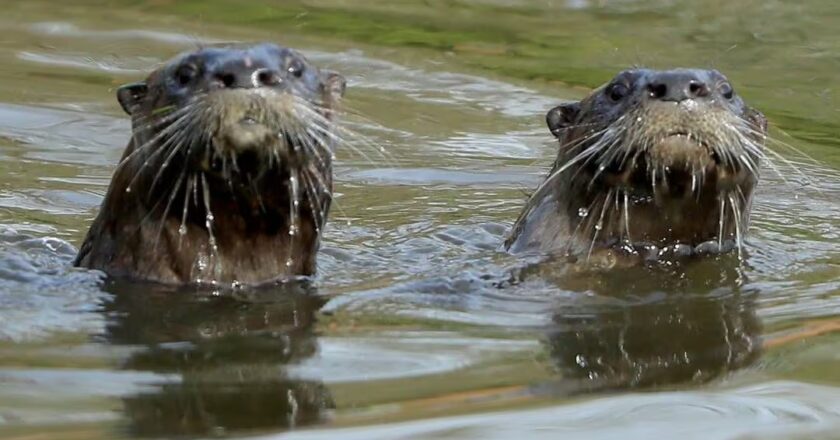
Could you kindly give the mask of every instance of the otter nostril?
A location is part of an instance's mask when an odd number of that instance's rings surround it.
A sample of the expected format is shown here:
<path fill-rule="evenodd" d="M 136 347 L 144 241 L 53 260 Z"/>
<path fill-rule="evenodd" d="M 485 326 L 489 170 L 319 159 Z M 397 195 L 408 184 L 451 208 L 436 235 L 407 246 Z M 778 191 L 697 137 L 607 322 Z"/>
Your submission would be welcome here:
<path fill-rule="evenodd" d="M 705 83 L 698 81 L 690 81 L 688 89 L 690 97 L 704 97 L 709 95 L 709 89 Z"/>
<path fill-rule="evenodd" d="M 214 77 L 226 88 L 230 88 L 236 86 L 236 75 L 229 73 L 224 73 L 222 74 L 218 74 Z"/>
<path fill-rule="evenodd" d="M 253 82 L 256 87 L 263 86 L 272 86 L 278 84 L 280 80 L 279 76 L 274 72 L 268 69 L 262 69 L 255 71 L 252 77 Z"/>
<path fill-rule="evenodd" d="M 655 99 L 660 99 L 666 96 L 668 92 L 668 88 L 666 84 L 662 83 L 653 83 L 648 85 L 648 89 L 650 96 Z"/>

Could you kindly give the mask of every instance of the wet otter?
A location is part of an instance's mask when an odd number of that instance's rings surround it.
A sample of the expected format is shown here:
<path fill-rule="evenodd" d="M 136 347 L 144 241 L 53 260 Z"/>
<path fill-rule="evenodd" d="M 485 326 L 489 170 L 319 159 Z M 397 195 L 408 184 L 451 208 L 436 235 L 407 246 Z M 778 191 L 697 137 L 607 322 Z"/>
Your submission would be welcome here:
<path fill-rule="evenodd" d="M 314 272 L 319 239 L 331 202 L 334 110 L 344 91 L 345 80 L 336 73 L 319 70 L 296 51 L 268 43 L 251 46 L 210 47 L 180 55 L 149 75 L 145 82 L 126 85 L 117 90 L 118 101 L 132 118 L 133 136 L 113 177 L 108 192 L 76 258 L 75 265 L 102 270 L 110 275 L 175 284 L 197 283 L 217 285 L 256 284 Z"/>
<path fill-rule="evenodd" d="M 534 193 L 516 222 L 505 246 L 510 252 L 565 253 L 574 258 L 588 259 L 594 251 L 612 255 L 628 255 L 645 259 L 722 252 L 739 247 L 748 225 L 753 190 L 757 182 L 767 129 L 766 119 L 761 113 L 747 106 L 735 92 L 725 76 L 714 70 L 679 69 L 664 71 L 634 69 L 623 72 L 579 102 L 563 104 L 549 111 L 546 118 L 550 131 L 560 140 L 560 151 L 549 175 Z"/>

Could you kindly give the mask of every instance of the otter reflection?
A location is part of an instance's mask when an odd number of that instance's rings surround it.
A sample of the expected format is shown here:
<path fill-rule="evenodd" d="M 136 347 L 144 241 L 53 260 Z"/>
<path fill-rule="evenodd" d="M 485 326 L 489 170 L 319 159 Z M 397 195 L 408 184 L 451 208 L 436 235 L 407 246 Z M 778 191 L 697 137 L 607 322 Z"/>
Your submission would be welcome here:
<path fill-rule="evenodd" d="M 760 322 L 756 315 L 753 293 L 739 291 L 738 286 L 722 287 L 719 281 L 699 276 L 676 277 L 653 270 L 632 272 L 628 270 L 607 274 L 593 290 L 596 296 L 588 296 L 580 302 L 557 307 L 553 316 L 554 326 L 549 333 L 546 343 L 550 356 L 564 378 L 579 380 L 584 389 L 622 388 L 666 385 L 690 382 L 701 383 L 714 379 L 728 372 L 748 366 L 760 356 Z"/>
<path fill-rule="evenodd" d="M 229 297 L 207 297 L 168 291 L 164 286 L 149 293 L 149 286 L 113 286 L 111 290 L 120 292 L 106 308 L 110 319 L 106 337 L 110 343 L 143 347 L 127 357 L 122 367 L 129 370 L 149 371 L 174 377 L 123 399 L 123 409 L 132 435 L 149 437 L 193 435 L 215 435 L 237 431 L 274 430 L 319 423 L 334 406 L 330 393 L 321 382 L 290 379 L 284 372 L 284 366 L 310 357 L 318 351 L 314 329 L 315 313 L 325 302 L 304 285 L 288 285 L 266 294 L 267 298 L 234 299 Z"/>

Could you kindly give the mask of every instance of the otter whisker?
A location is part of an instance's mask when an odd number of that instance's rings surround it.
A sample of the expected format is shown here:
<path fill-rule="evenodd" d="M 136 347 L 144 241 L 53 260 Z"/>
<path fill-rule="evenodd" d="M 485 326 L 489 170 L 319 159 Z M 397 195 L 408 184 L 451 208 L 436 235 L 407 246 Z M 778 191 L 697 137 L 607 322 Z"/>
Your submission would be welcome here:
<path fill-rule="evenodd" d="M 314 189 L 314 184 L 309 176 L 309 172 L 302 172 L 300 175 L 302 184 L 307 195 L 308 204 L 313 216 L 314 224 L 317 233 L 320 237 L 321 230 L 321 226 L 325 224 L 325 220 L 326 214 L 324 210 L 321 198 L 318 193 L 315 187 Z"/>
<path fill-rule="evenodd" d="M 319 166 L 324 167 L 326 166 L 326 161 L 325 159 L 319 150 L 318 146 L 323 144 L 324 140 L 320 135 L 313 131 L 309 129 L 304 129 L 307 136 L 303 136 L 300 138 L 305 139 L 303 143 L 310 153 L 313 154 Z"/>
<path fill-rule="evenodd" d="M 346 130 L 338 130 L 338 132 L 331 131 L 317 125 L 312 125 L 312 129 L 333 142 L 347 148 L 352 152 L 360 156 L 369 163 L 376 163 L 363 150 L 354 145 L 354 141 L 359 141 L 362 139 L 357 133 L 350 132 Z M 377 146 L 376 151 L 380 152 L 382 157 L 386 163 L 393 166 L 395 163 L 389 154 L 385 154 L 385 149 Z M 348 140 L 342 137 L 344 135 L 348 135 L 352 140 Z M 369 146 L 365 141 L 361 141 L 361 145 Z M 374 146 L 377 144 L 369 144 Z"/>
<path fill-rule="evenodd" d="M 629 199 L 628 192 L 625 188 L 622 192 L 623 193 L 624 225 L 625 231 L 624 231 L 627 238 L 627 241 L 632 243 L 632 240 L 630 232 L 630 224 L 629 203 Z"/>
<path fill-rule="evenodd" d="M 803 172 L 800 168 L 804 163 L 793 161 L 773 149 L 769 147 L 763 150 L 766 154 L 764 155 L 765 161 L 779 178 L 786 184 L 790 184 L 790 182 L 767 154 L 780 161 L 796 174 L 796 176 L 809 185 L 815 188 L 818 192 L 823 193 L 822 189 L 816 184 L 812 178 Z M 768 136 L 766 139 L 770 143 L 779 141 Z M 803 157 L 811 160 L 810 156 L 803 153 Z"/>
<path fill-rule="evenodd" d="M 178 245 L 178 249 L 181 249 L 183 238 L 188 233 L 186 224 L 189 208 L 190 195 L 191 193 L 195 194 L 196 188 L 196 174 L 194 173 L 190 175 L 185 188 L 181 220 L 178 231 L 179 236 Z"/>
<path fill-rule="evenodd" d="M 257 202 L 261 212 L 266 213 L 267 211 L 261 194 L 257 186 L 255 180 L 250 178 L 247 179 L 251 190 L 252 195 L 256 197 Z"/>
<path fill-rule="evenodd" d="M 579 166 L 578 166 L 576 171 L 572 178 L 574 178 L 587 167 L 592 160 L 595 159 L 597 164 L 601 156 L 601 155 L 595 153 L 599 153 L 606 148 L 608 149 L 617 141 L 621 139 L 615 135 L 617 130 L 609 128 L 601 134 L 598 139 L 584 150 L 593 150 L 593 155 L 589 157 Z"/>
<path fill-rule="evenodd" d="M 547 178 L 546 178 L 534 192 L 534 195 L 539 194 L 546 188 L 559 176 L 565 171 L 569 169 L 582 160 L 590 158 L 598 153 L 598 148 L 594 146 L 585 149 L 559 167 L 551 171 Z"/>
<path fill-rule="evenodd" d="M 185 144 L 183 143 L 187 138 L 187 131 L 186 129 L 171 136 L 172 143 L 170 147 L 168 147 L 169 153 L 164 159 L 153 179 L 149 188 L 149 195 L 153 192 L 160 178 L 165 171 L 172 160 L 182 149 Z M 164 150 L 164 147 L 160 148 Z"/>
<path fill-rule="evenodd" d="M 721 252 L 723 248 L 724 233 L 725 217 L 726 210 L 725 209 L 725 197 L 721 192 L 718 197 L 719 199 L 719 220 L 718 243 L 718 248 Z"/>
<path fill-rule="evenodd" d="M 772 142 L 781 146 L 789 149 L 802 157 L 806 158 L 813 164 L 820 165 L 821 163 L 816 159 L 806 153 L 802 150 L 796 147 L 791 144 L 769 136 L 765 135 L 766 141 Z M 795 138 L 781 128 L 779 127 L 775 127 L 783 134 L 791 138 Z M 754 133 L 757 130 L 753 129 Z"/>
<path fill-rule="evenodd" d="M 374 163 L 367 154 L 353 144 L 356 143 L 372 149 L 377 152 L 386 163 L 393 165 L 394 161 L 393 156 L 382 145 L 363 135 L 345 127 L 332 124 L 331 121 L 308 106 L 300 106 L 300 111 L 311 118 L 311 128 L 317 131 L 331 140 L 336 143 L 345 146 L 355 153 L 361 156 L 370 163 Z M 331 145 L 331 143 L 325 143 L 324 145 Z"/>
<path fill-rule="evenodd" d="M 323 180 L 323 176 L 319 173 L 314 173 L 310 173 L 310 178 L 314 178 L 317 184 L 319 185 L 320 189 L 325 195 L 328 199 L 332 199 L 332 191 L 330 186 Z M 338 205 L 336 201 L 333 200 L 333 202 L 339 210 L 339 211 L 343 213 L 341 209 Z"/>
<path fill-rule="evenodd" d="M 234 194 L 234 184 L 232 174 L 232 172 L 236 173 L 240 172 L 236 158 L 235 152 L 231 151 L 229 154 L 230 160 L 230 169 L 227 168 L 227 161 L 223 162 L 223 177 L 226 182 L 231 193 Z M 268 156 L 271 158 L 271 155 Z M 268 165 L 271 166 L 271 164 Z"/>
<path fill-rule="evenodd" d="M 188 113 L 181 118 L 165 129 L 171 137 L 167 138 L 163 144 L 157 145 L 157 149 L 146 158 L 129 181 L 125 191 L 130 192 L 134 184 L 148 165 L 159 155 L 166 156 L 170 149 L 174 148 L 182 142 L 186 133 L 190 127 L 190 114 Z M 121 165 L 127 163 L 127 161 L 123 161 Z"/>
<path fill-rule="evenodd" d="M 576 216 L 571 218 L 576 219 L 576 224 L 574 229 L 571 234 L 571 236 L 585 235 L 581 233 L 581 229 L 584 224 L 586 224 L 588 230 L 588 226 L 591 222 L 591 218 L 589 218 L 589 214 L 593 212 L 593 207 L 601 200 L 595 197 L 585 209 L 585 214 L 581 216 L 581 210 L 579 210 Z M 568 256 L 571 252 L 571 249 L 574 244 L 572 240 L 569 240 L 566 247 L 565 252 Z M 524 213 L 520 215 L 520 219 L 526 214 Z M 584 219 L 580 219 L 580 217 L 585 217 Z"/>
<path fill-rule="evenodd" d="M 288 257 L 286 263 L 286 267 L 291 267 L 293 263 L 297 230 L 299 221 L 299 194 L 298 175 L 296 171 L 292 171 L 292 175 L 289 177 L 288 184 L 289 199 L 290 205 L 288 232 L 289 240 Z"/>
<path fill-rule="evenodd" d="M 196 103 L 195 101 L 191 101 L 183 106 L 161 117 L 155 117 L 151 115 L 147 116 L 137 116 L 132 119 L 132 125 L 134 129 L 134 136 L 141 133 L 145 133 L 148 130 L 162 129 L 175 121 L 185 114 L 193 110 Z M 155 137 L 160 137 L 160 132 Z"/>
<path fill-rule="evenodd" d="M 597 163 L 599 164 L 596 171 L 591 178 L 589 184 L 590 188 L 594 184 L 597 179 L 607 168 L 608 164 L 612 163 L 621 151 L 620 146 L 624 143 L 621 135 L 624 129 L 622 128 L 614 131 L 617 133 L 610 133 L 611 140 L 609 145 L 603 147 L 607 151 L 598 157 Z M 603 137 L 607 137 L 606 133 Z"/>
<path fill-rule="evenodd" d="M 591 257 L 591 255 L 594 248 L 595 243 L 600 232 L 603 228 L 603 224 L 604 218 L 609 201 L 614 191 L 610 189 L 605 196 L 601 207 L 600 212 L 598 219 L 593 228 L 593 234 L 587 255 L 587 262 Z"/>
<path fill-rule="evenodd" d="M 135 146 L 132 152 L 124 157 L 117 166 L 114 173 L 118 172 L 129 163 L 135 156 L 143 153 L 145 149 L 157 144 L 157 142 L 182 128 L 181 124 L 190 117 L 189 112 L 185 112 L 169 125 L 143 144 Z M 148 156 L 141 167 L 145 167 L 157 154 L 160 154 L 160 147 Z M 135 132 L 134 137 L 136 138 L 137 134 Z"/>
<path fill-rule="evenodd" d="M 180 189 L 180 186 L 186 174 L 186 169 L 184 169 L 177 179 L 175 184 L 170 191 L 167 203 L 163 212 L 155 239 L 155 242 L 152 249 L 156 250 L 159 243 L 160 238 L 165 225 L 167 216 L 172 204 L 176 197 Z"/>
<path fill-rule="evenodd" d="M 215 217 L 212 212 L 211 207 L 211 200 L 210 189 L 204 172 L 200 173 L 201 178 L 203 197 L 205 212 L 205 225 L 208 235 L 208 243 L 211 251 L 211 255 L 217 255 L 218 251 L 218 246 L 213 228 Z"/>
<path fill-rule="evenodd" d="M 736 243 L 739 261 L 743 261 L 742 251 L 742 247 L 741 220 L 742 222 L 740 209 L 738 205 L 735 200 L 734 195 L 730 192 L 728 196 L 729 203 L 733 214 L 735 227 L 735 233 Z"/>

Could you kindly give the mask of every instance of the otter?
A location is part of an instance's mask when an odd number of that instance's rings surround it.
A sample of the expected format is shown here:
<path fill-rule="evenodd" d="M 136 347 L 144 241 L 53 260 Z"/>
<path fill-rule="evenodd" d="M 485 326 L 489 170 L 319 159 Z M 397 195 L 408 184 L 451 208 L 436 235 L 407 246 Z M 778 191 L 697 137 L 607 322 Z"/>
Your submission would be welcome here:
<path fill-rule="evenodd" d="M 717 70 L 681 69 L 670 70 L 633 69 L 624 71 L 580 101 L 561 104 L 546 114 L 547 125 L 560 144 L 559 152 L 549 174 L 528 200 L 504 246 L 511 253 L 527 253 L 568 257 L 574 261 L 587 260 L 594 255 L 628 256 L 635 261 L 665 260 L 676 257 L 724 253 L 736 248 L 740 251 L 748 227 L 753 191 L 757 184 L 767 131 L 767 121 L 762 113 L 746 105 L 725 76 Z"/>
<path fill-rule="evenodd" d="M 111 276 L 170 284 L 253 285 L 314 274 L 317 250 L 332 198 L 332 160 L 336 141 L 334 116 L 346 85 L 340 74 L 316 68 L 295 50 L 268 43 L 253 45 L 230 45 L 207 47 L 178 56 L 150 74 L 145 81 L 119 87 L 116 98 L 132 120 L 132 135 L 100 207 L 75 260 L 75 266 L 98 269 Z"/>

